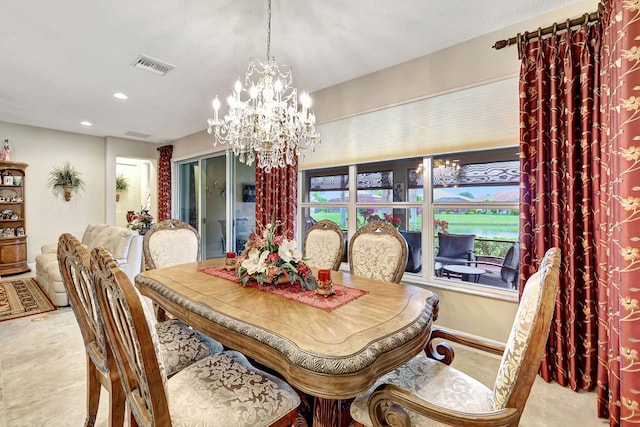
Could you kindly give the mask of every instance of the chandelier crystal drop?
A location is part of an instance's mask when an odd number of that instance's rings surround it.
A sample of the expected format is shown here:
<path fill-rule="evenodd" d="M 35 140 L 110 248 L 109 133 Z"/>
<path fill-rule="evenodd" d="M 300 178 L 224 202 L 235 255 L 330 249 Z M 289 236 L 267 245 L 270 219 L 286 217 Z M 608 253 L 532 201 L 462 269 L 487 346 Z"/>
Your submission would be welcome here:
<path fill-rule="evenodd" d="M 242 162 L 250 166 L 257 162 L 257 166 L 268 173 L 273 168 L 281 168 L 287 165 L 296 166 L 297 159 L 303 156 L 302 151 L 314 148 L 321 140 L 315 129 L 315 115 L 310 111 L 311 99 L 307 92 L 302 92 L 298 98 L 298 90 L 293 87 L 292 73 L 290 66 L 279 66 L 270 54 L 271 24 L 271 0 L 268 0 L 267 45 L 267 60 L 263 61 L 250 58 L 248 67 L 245 74 L 244 84 L 238 79 L 235 84 L 232 95 L 227 98 L 229 109 L 224 118 L 219 118 L 220 101 L 217 96 L 213 101 L 214 117 L 208 119 L 208 133 L 213 135 L 213 146 L 219 143 L 226 144 Z"/>

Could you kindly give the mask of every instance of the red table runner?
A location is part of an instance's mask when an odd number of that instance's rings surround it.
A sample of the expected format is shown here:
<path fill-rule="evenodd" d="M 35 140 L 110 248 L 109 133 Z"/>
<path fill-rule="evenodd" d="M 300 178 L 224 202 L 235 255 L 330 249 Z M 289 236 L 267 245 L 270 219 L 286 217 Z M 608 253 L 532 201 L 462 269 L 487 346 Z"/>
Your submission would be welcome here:
<path fill-rule="evenodd" d="M 300 283 L 293 284 L 261 285 L 257 282 L 253 280 L 248 280 L 246 286 L 273 294 L 290 300 L 295 301 L 330 312 L 354 300 L 367 293 L 367 291 L 343 286 L 333 283 L 334 294 L 327 296 L 316 294 L 314 290 L 302 290 Z M 200 270 L 201 272 L 238 283 L 240 283 L 240 279 L 236 276 L 234 271 L 230 271 L 223 267 L 213 267 Z"/>

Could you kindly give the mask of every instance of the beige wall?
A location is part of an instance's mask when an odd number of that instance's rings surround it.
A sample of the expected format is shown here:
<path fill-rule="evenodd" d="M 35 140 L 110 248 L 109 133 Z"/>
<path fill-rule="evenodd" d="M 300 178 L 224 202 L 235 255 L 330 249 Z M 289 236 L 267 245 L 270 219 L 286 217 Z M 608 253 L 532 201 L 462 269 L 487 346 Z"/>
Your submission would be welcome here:
<path fill-rule="evenodd" d="M 32 264 L 42 245 L 56 242 L 60 234 L 69 232 L 80 238 L 88 223 L 106 223 L 115 224 L 115 155 L 134 157 L 157 157 L 156 145 L 132 140 L 120 140 L 110 143 L 104 138 L 8 123 L 0 122 L 0 138 L 10 140 L 12 147 L 12 160 L 29 164 L 25 179 L 27 254 L 27 263 Z M 63 198 L 54 194 L 48 187 L 49 172 L 55 166 L 60 166 L 67 161 L 79 171 L 85 183 L 85 189 L 74 194 L 69 202 L 65 202 Z M 108 167 L 113 168 L 107 175 Z"/>
<path fill-rule="evenodd" d="M 401 157 L 379 145 L 365 145 L 357 138 L 330 138 L 334 135 L 342 135 L 350 132 L 333 129 L 341 123 L 354 123 L 345 119 L 389 107 L 423 99 L 435 98 L 482 85 L 487 85 L 518 77 L 519 62 L 515 45 L 496 51 L 491 47 L 498 40 L 510 38 L 520 32 L 530 31 L 597 10 L 598 1 L 594 0 L 582 0 L 573 5 L 450 48 L 313 93 L 313 105 L 320 128 L 330 125 L 334 126 L 326 137 L 322 136 L 322 143 L 314 153 L 307 153 L 306 160 L 300 165 L 301 169 L 353 163 L 365 159 L 382 158 L 391 159 Z M 480 295 L 431 285 L 441 301 L 438 324 L 488 338 L 503 341 L 507 339 L 517 306 L 514 295 L 507 297 Z M 474 140 L 469 144 L 447 145 L 439 141 L 425 141 L 422 147 L 419 140 L 411 149 L 412 155 L 512 145 L 518 145 L 517 93 L 512 93 L 514 120 L 507 124 L 495 123 L 496 130 L 500 127 L 500 139 L 487 138 Z M 183 159 L 213 151 L 211 139 L 206 130 L 175 141 L 174 158 Z M 404 145 L 393 142 L 391 147 L 401 147 Z"/>
<path fill-rule="evenodd" d="M 158 159 L 157 144 L 115 138 L 102 138 L 0 122 L 0 137 L 10 139 L 13 148 L 12 160 L 28 163 L 26 181 L 28 262 L 32 263 L 42 244 L 56 241 L 61 232 L 70 232 L 80 237 L 87 223 L 116 223 L 115 188 L 111 183 L 115 181 L 116 157 L 130 157 L 142 159 Z M 519 65 L 515 46 L 496 51 L 490 48 L 496 40 L 510 37 L 521 31 L 531 30 L 596 10 L 597 0 L 582 0 L 574 5 L 451 48 L 314 93 L 314 108 L 319 125 L 419 99 L 433 97 L 517 76 Z M 516 308 L 516 303 L 501 299 L 434 287 L 441 300 L 439 324 L 498 340 L 505 340 Z M 49 170 L 67 160 L 78 168 L 86 181 L 86 190 L 74 195 L 70 203 L 54 196 L 47 186 Z M 224 150 L 224 145 L 213 148 L 211 137 L 204 131 L 175 140 L 173 160 L 181 160 Z M 341 154 L 351 149 L 356 157 L 361 148 L 348 148 L 349 141 L 325 139 L 318 152 L 309 154 L 303 168 L 313 167 L 347 161 Z M 479 141 L 474 148 L 486 148 L 487 141 Z M 517 129 L 513 123 L 513 143 L 517 143 Z"/>

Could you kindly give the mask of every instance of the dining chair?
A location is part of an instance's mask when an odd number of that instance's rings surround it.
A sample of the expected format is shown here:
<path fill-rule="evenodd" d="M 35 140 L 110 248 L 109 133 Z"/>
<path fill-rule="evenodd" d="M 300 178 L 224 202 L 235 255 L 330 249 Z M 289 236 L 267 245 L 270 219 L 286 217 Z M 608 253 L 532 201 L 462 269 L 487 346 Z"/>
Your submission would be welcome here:
<path fill-rule="evenodd" d="M 360 228 L 352 237 L 349 243 L 349 265 L 351 274 L 397 283 L 401 281 L 407 262 L 407 244 L 405 240 L 396 228 L 383 222 L 372 221 Z"/>
<path fill-rule="evenodd" d="M 387 425 L 385 419 L 393 419 L 396 426 L 431 426 L 444 424 L 474 426 L 517 426 L 539 367 L 549 332 L 557 292 L 561 253 L 559 248 L 551 248 L 546 253 L 537 272 L 527 280 L 508 340 L 504 346 L 494 344 L 476 339 L 470 336 L 441 329 L 434 330 L 428 348 L 429 357 L 423 352 L 403 366 L 381 377 L 368 392 L 357 397 L 352 403 L 350 411 L 356 426 L 376 426 Z M 443 339 L 502 356 L 493 388 L 489 388 L 472 377 L 449 366 L 453 359 L 453 350 L 447 342 L 439 342 L 435 349 L 432 345 L 434 339 Z"/>
<path fill-rule="evenodd" d="M 304 256 L 308 265 L 320 269 L 326 269 L 338 271 L 342 262 L 344 250 L 344 234 L 339 225 L 331 220 L 324 219 L 313 224 L 307 233 L 305 238 L 304 249 Z"/>
<path fill-rule="evenodd" d="M 91 253 L 92 270 L 97 292 L 97 297 L 104 321 L 106 335 L 113 352 L 131 416 L 131 425 L 136 426 L 259 426 L 289 426 L 295 421 L 300 400 L 295 391 L 285 382 L 252 366 L 243 354 L 233 351 L 225 351 L 202 359 L 169 378 L 165 374 L 166 369 L 163 359 L 159 357 L 158 337 L 143 314 L 143 306 L 130 280 L 113 261 L 109 253 L 102 248 L 95 248 Z"/>
<path fill-rule="evenodd" d="M 200 236 L 197 230 L 190 225 L 180 220 L 174 219 L 168 219 L 159 222 L 146 232 L 143 239 L 143 252 L 146 265 L 146 269 L 152 269 L 169 267 L 175 265 L 196 261 L 200 260 Z"/>
<path fill-rule="evenodd" d="M 66 232 L 59 237 L 57 250 L 62 280 L 69 296 L 69 301 L 79 326 L 85 346 L 87 369 L 87 416 L 84 426 L 92 426 L 95 422 L 102 385 L 109 394 L 109 426 L 122 426 L 125 404 L 125 397 L 118 377 L 118 373 L 111 350 L 106 341 L 95 294 L 94 284 L 90 267 L 90 254 L 77 238 Z M 172 375 L 192 363 L 209 355 L 221 352 L 223 349 L 220 343 L 192 330 L 180 321 L 174 320 L 155 324 L 155 328 L 160 347 L 160 353 L 166 367 L 168 375 Z M 152 313 L 146 312 L 147 317 L 153 322 Z"/>

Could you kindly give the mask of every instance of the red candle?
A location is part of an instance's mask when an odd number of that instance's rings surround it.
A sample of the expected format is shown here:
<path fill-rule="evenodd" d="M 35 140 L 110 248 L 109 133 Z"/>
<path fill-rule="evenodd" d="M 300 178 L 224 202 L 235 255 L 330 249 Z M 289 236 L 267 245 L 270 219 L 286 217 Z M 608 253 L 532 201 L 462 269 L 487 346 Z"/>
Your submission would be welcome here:
<path fill-rule="evenodd" d="M 234 258 L 236 257 L 236 253 L 234 252 L 227 252 L 226 254 L 226 258 Z"/>
<path fill-rule="evenodd" d="M 327 282 L 331 280 L 330 270 L 319 270 L 318 273 L 318 280 L 323 282 Z"/>

